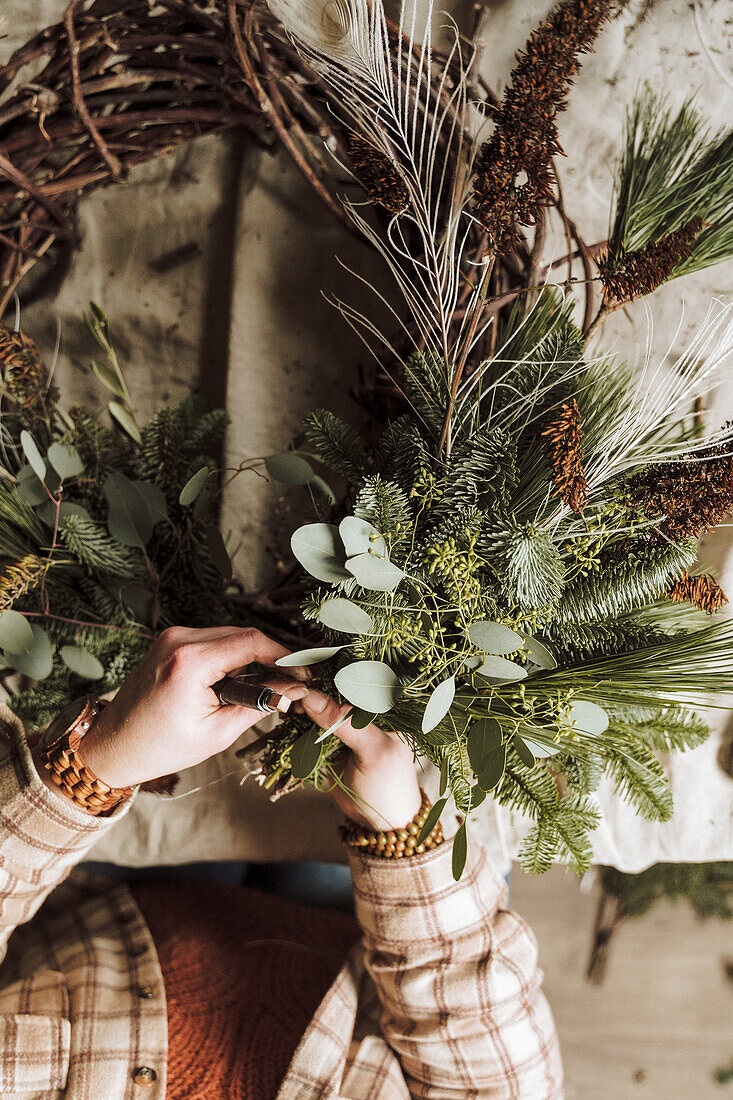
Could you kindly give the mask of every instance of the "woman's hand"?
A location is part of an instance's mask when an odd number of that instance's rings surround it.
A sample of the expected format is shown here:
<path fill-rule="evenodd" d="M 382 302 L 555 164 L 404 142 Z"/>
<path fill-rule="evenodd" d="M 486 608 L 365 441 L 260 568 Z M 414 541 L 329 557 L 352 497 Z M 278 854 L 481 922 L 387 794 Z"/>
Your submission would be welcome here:
<path fill-rule="evenodd" d="M 331 792 L 339 806 L 350 819 L 369 828 L 390 829 L 402 828 L 410 822 L 420 809 L 421 797 L 412 750 L 394 734 L 384 732 L 374 725 L 356 731 L 348 721 L 337 729 L 336 735 L 352 750 L 340 777 L 345 788 L 353 794 L 353 798 L 336 784 Z M 351 709 L 348 705 L 340 705 L 319 692 L 312 689 L 299 703 L 305 713 L 321 728 L 327 729 Z"/>
<path fill-rule="evenodd" d="M 161 634 L 106 707 L 83 741 L 83 758 L 91 770 L 112 788 L 130 786 L 188 768 L 228 748 L 248 729 L 264 717 L 260 711 L 239 706 L 221 705 L 210 686 L 227 674 L 254 662 L 269 666 L 289 651 L 257 630 L 230 627 L 195 629 L 174 627 Z M 309 689 L 286 679 L 275 669 L 265 683 L 295 701 L 304 697 Z M 303 669 L 288 669 L 288 673 L 300 679 L 307 678 Z"/>

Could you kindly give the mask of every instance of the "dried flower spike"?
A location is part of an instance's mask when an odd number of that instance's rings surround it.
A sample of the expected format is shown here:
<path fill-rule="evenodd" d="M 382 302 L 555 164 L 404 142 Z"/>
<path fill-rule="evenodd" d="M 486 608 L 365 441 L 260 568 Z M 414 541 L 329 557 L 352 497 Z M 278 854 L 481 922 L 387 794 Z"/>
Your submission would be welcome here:
<path fill-rule="evenodd" d="M 583 435 L 577 403 L 574 397 L 560 406 L 559 413 L 542 433 L 545 442 L 545 453 L 553 472 L 553 477 L 556 493 L 565 504 L 576 514 L 581 512 L 587 495 L 587 482 L 584 471 L 582 445 Z"/>
<path fill-rule="evenodd" d="M 34 554 L 29 554 L 16 563 L 8 566 L 0 577 L 0 612 L 12 608 L 16 600 L 32 590 L 40 583 L 50 567 L 50 562 L 40 558 Z"/>
<path fill-rule="evenodd" d="M 651 293 L 669 278 L 682 261 L 690 257 L 696 240 L 703 227 L 702 218 L 696 217 L 674 232 L 640 249 L 617 256 L 606 253 L 599 258 L 598 265 L 604 289 L 604 302 L 607 307 L 615 308 L 638 297 Z"/>
<path fill-rule="evenodd" d="M 678 462 L 651 465 L 628 481 L 628 487 L 647 515 L 663 517 L 656 526 L 657 538 L 672 538 L 676 540 L 697 536 L 703 531 L 713 529 L 733 508 L 733 456 L 730 452 L 730 445 L 726 443 L 709 447 Z"/>
<path fill-rule="evenodd" d="M 405 211 L 409 203 L 409 194 L 405 183 L 395 163 L 384 153 L 358 134 L 351 132 L 348 139 L 349 150 L 353 172 L 373 202 L 382 206 L 391 214 L 398 215 Z"/>
<path fill-rule="evenodd" d="M 708 574 L 693 576 L 686 571 L 668 588 L 667 593 L 672 600 L 679 603 L 686 602 L 692 603 L 700 609 L 711 614 L 727 603 L 727 597 L 715 578 Z"/>
<path fill-rule="evenodd" d="M 511 75 L 511 84 L 495 113 L 496 131 L 482 146 L 477 159 L 474 187 L 474 213 L 487 231 L 491 249 L 500 254 L 512 251 L 521 240 L 518 225 L 535 225 L 552 195 L 553 177 L 551 164 L 553 156 L 562 152 L 555 120 L 557 113 L 565 108 L 565 101 L 573 78 L 580 68 L 579 55 L 590 51 L 603 23 L 612 17 L 619 5 L 614 0 L 564 0 L 530 37 Z"/>

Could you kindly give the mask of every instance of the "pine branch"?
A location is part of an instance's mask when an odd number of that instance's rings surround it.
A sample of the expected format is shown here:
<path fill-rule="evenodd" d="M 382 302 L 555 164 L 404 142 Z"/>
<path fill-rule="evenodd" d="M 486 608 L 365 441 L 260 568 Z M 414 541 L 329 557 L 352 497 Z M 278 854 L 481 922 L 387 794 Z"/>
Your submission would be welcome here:
<path fill-rule="evenodd" d="M 307 438 L 321 462 L 338 475 L 358 483 L 364 476 L 366 471 L 366 451 L 362 440 L 358 433 L 328 410 L 320 409 L 310 414 L 305 420 L 304 429 Z"/>

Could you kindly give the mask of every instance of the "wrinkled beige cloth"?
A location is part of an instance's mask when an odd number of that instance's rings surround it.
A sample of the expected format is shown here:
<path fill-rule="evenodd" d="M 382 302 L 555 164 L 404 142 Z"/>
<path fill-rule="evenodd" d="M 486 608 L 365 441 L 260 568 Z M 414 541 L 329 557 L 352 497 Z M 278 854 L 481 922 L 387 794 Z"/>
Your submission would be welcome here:
<path fill-rule="evenodd" d="M 357 364 L 370 361 L 323 294 L 350 297 L 368 311 L 371 304 L 334 258 L 334 253 L 391 292 L 372 255 L 337 227 L 282 155 L 274 160 L 232 137 L 202 141 L 134 174 L 130 183 L 97 193 L 80 210 L 83 246 L 58 290 L 28 309 L 23 324 L 50 349 L 58 316 L 63 338 L 58 375 L 67 391 L 98 400 L 99 392 L 85 368 L 90 349 L 77 318 L 91 296 L 104 304 L 112 319 L 134 400 L 143 415 L 180 398 L 198 379 L 208 400 L 226 400 L 233 421 L 227 442 L 228 462 L 285 449 L 305 412 L 325 404 L 357 423 L 360 410 L 348 393 L 357 380 Z M 727 4 L 699 0 L 698 17 L 686 0 L 665 0 L 642 19 L 643 0 L 631 0 L 627 14 L 605 31 L 594 54 L 586 58 L 559 128 L 568 157 L 560 163 L 565 202 L 589 242 L 606 238 L 614 161 L 626 105 L 643 79 L 669 94 L 677 105 L 690 90 L 715 126 L 730 119 L 733 28 L 726 23 Z M 94 855 L 132 865 L 207 859 L 341 858 L 334 827 L 339 813 L 321 796 L 302 793 L 271 806 L 259 788 L 231 777 L 172 803 L 141 796 L 133 810 Z M 595 858 L 635 871 L 657 860 L 733 859 L 733 783 L 717 767 L 715 754 L 726 716 L 717 716 L 714 740 L 668 764 L 677 806 L 673 821 L 663 826 L 644 823 L 606 789 L 599 793 L 605 819 L 595 836 Z M 227 497 L 223 524 L 241 546 L 234 568 L 250 588 L 264 585 L 302 505 L 297 490 L 285 494 L 250 474 L 233 483 Z M 653 296 L 654 354 L 659 356 L 669 343 L 679 352 L 702 317 L 713 295 L 733 300 L 733 271 L 730 265 L 674 282 Z M 481 68 L 495 89 L 506 81 L 516 51 L 552 0 L 507 0 L 490 8 Z M 10 42 L 0 42 L 0 56 L 63 12 L 67 0 L 4 0 Z M 488 802 L 477 813 L 479 829 L 495 860 L 507 867 L 526 825 Z M 636 361 L 643 356 L 650 323 L 644 302 L 611 320 L 603 340 Z M 721 581 L 733 593 L 733 569 L 728 562 L 728 528 L 704 540 L 700 559 L 721 569 Z M 196 769 L 183 780 L 192 789 L 237 766 L 231 754 Z M 198 245 L 185 264 L 156 276 L 150 262 L 192 242 Z M 733 416 L 733 394 L 720 392 L 709 415 L 718 423 Z M 562 235 L 547 241 L 548 259 L 566 251 Z"/>

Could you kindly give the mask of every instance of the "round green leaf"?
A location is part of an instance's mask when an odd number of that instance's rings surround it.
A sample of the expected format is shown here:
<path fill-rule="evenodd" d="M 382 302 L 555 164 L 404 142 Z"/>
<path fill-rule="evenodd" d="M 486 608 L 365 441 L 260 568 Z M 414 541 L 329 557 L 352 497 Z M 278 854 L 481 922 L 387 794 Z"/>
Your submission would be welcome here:
<path fill-rule="evenodd" d="M 82 506 L 73 502 L 67 501 L 62 501 L 58 510 L 59 525 L 69 516 L 76 515 L 91 521 L 91 517 L 88 511 Z M 43 522 L 53 530 L 56 522 L 57 508 L 55 504 L 46 497 L 44 503 L 36 508 L 36 513 Z"/>
<path fill-rule="evenodd" d="M 334 646 L 330 647 L 310 648 L 294 652 L 279 659 L 274 663 L 281 667 L 291 667 L 308 666 L 322 662 L 332 657 L 343 649 L 343 646 Z"/>
<path fill-rule="evenodd" d="M 406 574 L 398 567 L 384 558 L 380 558 L 371 553 L 364 553 L 349 559 L 346 563 L 346 569 L 353 575 L 360 586 L 368 590 L 377 591 L 391 591 L 395 589 Z"/>
<path fill-rule="evenodd" d="M 44 485 L 30 465 L 25 465 L 18 471 L 17 491 L 26 503 L 33 507 L 48 501 L 48 491 Z"/>
<path fill-rule="evenodd" d="M 0 613 L 0 648 L 4 649 L 10 655 L 29 653 L 34 643 L 34 636 L 32 626 L 24 616 L 17 611 L 8 609 Z"/>
<path fill-rule="evenodd" d="M 32 436 L 28 430 L 22 430 L 20 436 L 21 446 L 30 465 L 38 478 L 43 481 L 46 475 L 46 465 L 42 456 Z"/>
<path fill-rule="evenodd" d="M 104 675 L 104 669 L 100 661 L 92 654 L 82 647 L 67 645 L 60 648 L 60 656 L 66 666 L 77 675 L 85 679 L 92 680 L 101 679 Z"/>
<path fill-rule="evenodd" d="M 527 655 L 530 661 L 539 667 L 546 670 L 551 670 L 557 668 L 557 662 L 554 656 L 548 648 L 534 637 L 522 633 L 523 643 L 523 650 Z"/>
<path fill-rule="evenodd" d="M 216 568 L 226 582 L 232 577 L 232 564 L 222 535 L 218 527 L 213 524 L 207 524 L 204 529 L 208 550 Z"/>
<path fill-rule="evenodd" d="M 308 483 L 309 488 L 320 494 L 330 504 L 335 504 L 336 500 L 336 495 L 326 481 L 318 475 L 314 474 Z"/>
<path fill-rule="evenodd" d="M 84 464 L 77 450 L 73 447 L 65 445 L 59 442 L 55 442 L 49 448 L 47 458 L 61 479 L 75 477 L 84 472 Z"/>
<path fill-rule="evenodd" d="M 386 541 L 379 531 L 369 522 L 357 517 L 350 516 L 343 519 L 339 525 L 339 532 L 345 548 L 347 556 L 351 557 L 371 551 L 379 556 L 386 556 L 387 550 Z"/>
<path fill-rule="evenodd" d="M 269 476 L 274 480 L 285 484 L 296 485 L 304 485 L 311 481 L 315 475 L 313 469 L 308 461 L 297 454 L 288 453 L 268 455 L 264 460 L 266 469 Z"/>
<path fill-rule="evenodd" d="M 162 489 L 154 483 L 146 480 L 132 482 L 139 496 L 143 498 L 150 512 L 154 524 L 168 519 L 168 511 L 166 498 Z"/>
<path fill-rule="evenodd" d="M 399 680 L 390 666 L 383 662 L 366 660 L 351 663 L 340 670 L 335 677 L 336 687 L 347 700 L 361 709 L 377 714 L 387 713 L 399 699 L 402 690 Z"/>
<path fill-rule="evenodd" d="M 121 474 L 110 474 L 104 484 L 104 493 L 109 505 L 107 525 L 112 537 L 124 545 L 137 547 L 143 549 L 153 532 L 154 520 L 144 494 L 138 491 L 136 483 Z"/>
<path fill-rule="evenodd" d="M 517 651 L 522 644 L 523 639 L 514 631 L 502 624 L 487 620 L 472 623 L 467 630 L 468 637 L 473 644 L 487 654 L 503 654 Z"/>
<path fill-rule="evenodd" d="M 535 766 L 535 756 L 527 744 L 519 736 L 515 735 L 512 740 L 512 745 L 520 760 L 526 767 L 531 768 Z"/>
<path fill-rule="evenodd" d="M 343 547 L 336 526 L 324 523 L 314 523 L 302 526 L 295 531 L 291 539 L 291 547 L 294 555 L 307 572 L 319 580 L 332 583 L 338 583 L 348 579 L 350 575 L 345 568 Z"/>
<path fill-rule="evenodd" d="M 488 679 L 506 682 L 514 682 L 526 678 L 528 672 L 522 666 L 498 656 L 488 656 L 477 670 L 478 674 Z"/>
<path fill-rule="evenodd" d="M 453 844 L 452 863 L 452 872 L 454 880 L 457 881 L 461 878 L 465 865 L 467 857 L 467 836 L 466 823 L 465 820 L 458 830 L 454 838 Z"/>
<path fill-rule="evenodd" d="M 566 721 L 576 732 L 597 736 L 605 732 L 609 724 L 609 717 L 605 710 L 590 701 L 580 700 L 570 705 Z"/>
<path fill-rule="evenodd" d="M 470 794 L 469 812 L 473 811 L 485 801 L 487 791 L 477 784 L 471 789 Z"/>
<path fill-rule="evenodd" d="M 494 718 L 480 718 L 473 723 L 468 732 L 466 742 L 469 761 L 475 774 L 480 772 L 489 756 L 496 753 L 502 746 L 503 738 L 500 724 Z"/>
<path fill-rule="evenodd" d="M 208 466 L 203 466 L 191 476 L 181 490 L 179 496 L 179 502 L 183 507 L 187 507 L 195 503 L 203 489 L 211 472 Z"/>
<path fill-rule="evenodd" d="M 33 635 L 33 642 L 31 648 L 25 653 L 8 655 L 13 668 L 19 673 L 38 681 L 45 679 L 52 672 L 53 658 L 53 650 L 49 639 L 44 629 L 34 623 L 31 628 Z"/>
<path fill-rule="evenodd" d="M 307 731 L 294 743 L 290 750 L 290 759 L 292 775 L 297 779 L 307 779 L 312 773 L 319 761 L 321 750 L 318 742 L 319 732 L 316 728 Z"/>
<path fill-rule="evenodd" d="M 331 629 L 352 634 L 369 634 L 373 629 L 373 621 L 370 615 L 361 607 L 353 601 L 343 598 L 333 598 L 324 602 L 319 611 L 319 621 Z"/>
<path fill-rule="evenodd" d="M 449 711 L 455 697 L 455 676 L 452 676 L 439 683 L 432 693 L 425 709 L 422 720 L 422 733 L 428 733 L 438 725 Z"/>
<path fill-rule="evenodd" d="M 376 716 L 374 713 L 365 711 L 355 707 L 352 711 L 351 718 L 351 724 L 354 729 L 361 730 L 372 724 Z"/>

